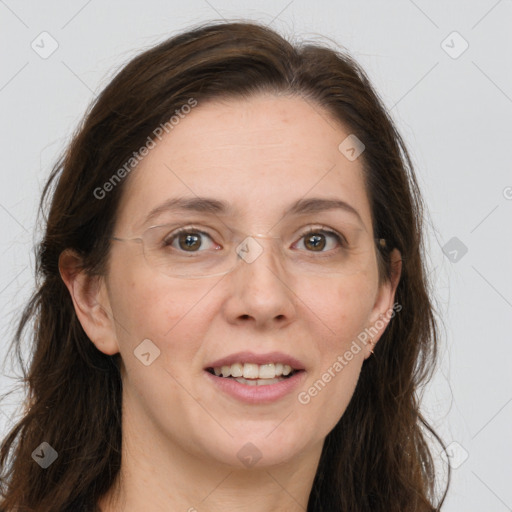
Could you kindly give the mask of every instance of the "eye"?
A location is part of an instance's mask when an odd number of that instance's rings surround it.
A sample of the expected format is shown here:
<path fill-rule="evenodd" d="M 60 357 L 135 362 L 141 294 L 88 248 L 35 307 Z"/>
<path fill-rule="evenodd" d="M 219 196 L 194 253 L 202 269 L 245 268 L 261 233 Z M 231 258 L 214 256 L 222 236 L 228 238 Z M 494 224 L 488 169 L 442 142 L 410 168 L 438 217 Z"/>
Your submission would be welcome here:
<path fill-rule="evenodd" d="M 320 229 L 314 228 L 303 234 L 301 238 L 303 242 L 304 247 L 312 252 L 327 252 L 323 250 L 327 247 L 327 251 L 334 249 L 333 244 L 337 244 L 342 247 L 346 247 L 348 245 L 343 236 L 334 231 L 326 229 Z M 331 243 L 329 245 L 329 238 L 331 239 Z"/>
<path fill-rule="evenodd" d="M 205 245 L 204 239 L 208 239 L 212 244 L 214 243 L 209 234 L 193 227 L 187 227 L 185 228 L 181 228 L 168 235 L 163 239 L 162 244 L 163 247 L 171 247 L 175 249 L 187 252 L 200 252 L 197 250 Z M 215 249 L 221 248 L 217 243 Z M 211 247 L 206 247 L 206 249 L 211 248 Z"/>

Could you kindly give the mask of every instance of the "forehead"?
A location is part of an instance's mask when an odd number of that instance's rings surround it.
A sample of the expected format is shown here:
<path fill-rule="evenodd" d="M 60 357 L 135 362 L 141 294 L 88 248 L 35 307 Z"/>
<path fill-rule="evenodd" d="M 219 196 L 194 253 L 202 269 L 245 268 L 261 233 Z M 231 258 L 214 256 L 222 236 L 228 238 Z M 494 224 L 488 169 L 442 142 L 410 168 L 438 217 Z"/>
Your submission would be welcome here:
<path fill-rule="evenodd" d="M 350 162 L 337 147 L 351 133 L 317 105 L 298 97 L 260 95 L 250 98 L 200 103 L 188 114 L 183 116 L 170 132 L 162 137 L 130 174 L 118 212 L 118 226 L 135 229 L 142 226 L 147 214 L 157 206 L 175 197 L 213 197 L 230 204 L 229 214 L 248 221 L 257 222 L 259 227 L 270 224 L 296 201 L 311 196 L 342 200 L 357 209 L 367 230 L 370 225 L 370 212 L 363 179 L 361 158 Z"/>

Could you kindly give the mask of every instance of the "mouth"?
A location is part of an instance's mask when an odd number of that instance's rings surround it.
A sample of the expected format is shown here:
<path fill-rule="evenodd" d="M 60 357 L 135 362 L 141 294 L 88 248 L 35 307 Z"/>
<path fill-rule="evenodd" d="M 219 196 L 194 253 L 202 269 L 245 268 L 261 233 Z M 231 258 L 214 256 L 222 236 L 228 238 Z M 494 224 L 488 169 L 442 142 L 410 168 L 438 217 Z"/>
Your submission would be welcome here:
<path fill-rule="evenodd" d="M 285 363 L 268 363 L 262 364 L 241 362 L 237 363 L 219 365 L 215 364 L 204 369 L 205 380 L 212 385 L 213 389 L 240 402 L 252 405 L 266 405 L 283 400 L 288 400 L 297 389 L 304 384 L 307 374 L 305 369 L 293 367 Z"/>
<path fill-rule="evenodd" d="M 223 379 L 230 379 L 242 384 L 250 386 L 262 386 L 275 384 L 285 380 L 289 379 L 295 375 L 304 371 L 304 369 L 294 368 L 288 364 L 276 363 L 272 362 L 264 364 L 259 364 L 243 362 L 238 362 L 230 365 L 226 365 L 211 367 L 204 369 L 210 374 Z"/>

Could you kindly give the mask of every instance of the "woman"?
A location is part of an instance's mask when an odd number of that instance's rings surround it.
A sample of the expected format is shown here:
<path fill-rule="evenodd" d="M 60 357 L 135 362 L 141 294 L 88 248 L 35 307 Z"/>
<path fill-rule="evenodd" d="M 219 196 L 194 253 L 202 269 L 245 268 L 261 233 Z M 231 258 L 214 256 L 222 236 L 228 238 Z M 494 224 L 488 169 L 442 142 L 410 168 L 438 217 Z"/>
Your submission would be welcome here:
<path fill-rule="evenodd" d="M 420 413 L 416 392 L 431 375 L 436 357 L 436 325 L 423 263 L 422 202 L 407 150 L 362 69 L 348 56 L 317 45 L 292 45 L 273 31 L 252 22 L 207 24 L 172 38 L 136 57 L 125 66 L 95 101 L 65 154 L 53 169 L 42 198 L 50 203 L 45 235 L 38 249 L 39 286 L 23 315 L 15 341 L 18 348 L 29 321 L 34 321 L 34 353 L 26 380 L 30 392 L 24 416 L 2 444 L 3 510 L 66 511 L 86 510 L 291 511 L 438 511 L 447 492 L 436 504 L 434 464 L 425 436 L 439 438 Z"/>

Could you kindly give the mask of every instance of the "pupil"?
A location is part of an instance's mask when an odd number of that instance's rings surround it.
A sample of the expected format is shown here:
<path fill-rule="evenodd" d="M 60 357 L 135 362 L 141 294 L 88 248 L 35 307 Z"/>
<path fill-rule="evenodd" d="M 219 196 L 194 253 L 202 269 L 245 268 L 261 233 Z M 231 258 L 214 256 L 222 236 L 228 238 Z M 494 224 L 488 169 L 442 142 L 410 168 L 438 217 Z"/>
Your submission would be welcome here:
<path fill-rule="evenodd" d="M 188 234 L 180 238 L 180 246 L 185 249 L 187 250 L 192 248 L 193 249 L 198 247 L 194 247 L 194 243 L 195 244 L 197 245 L 198 240 L 199 242 L 199 237 L 196 235 L 192 235 Z M 182 244 L 183 240 L 185 245 L 183 246 Z"/>
<path fill-rule="evenodd" d="M 311 242 L 313 248 L 318 248 L 323 249 L 325 245 L 325 240 L 324 242 L 320 235 L 311 235 L 307 240 L 306 245 L 310 243 Z"/>

